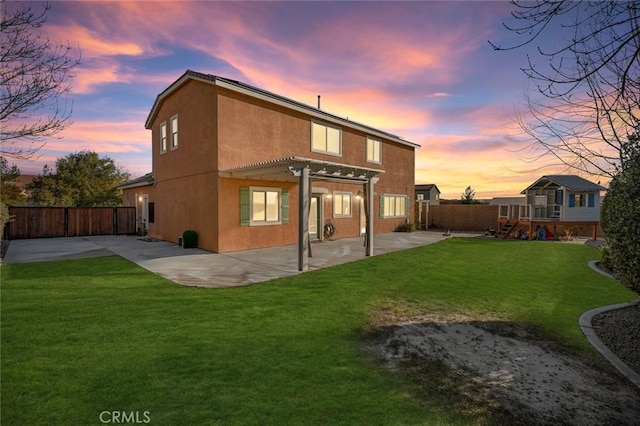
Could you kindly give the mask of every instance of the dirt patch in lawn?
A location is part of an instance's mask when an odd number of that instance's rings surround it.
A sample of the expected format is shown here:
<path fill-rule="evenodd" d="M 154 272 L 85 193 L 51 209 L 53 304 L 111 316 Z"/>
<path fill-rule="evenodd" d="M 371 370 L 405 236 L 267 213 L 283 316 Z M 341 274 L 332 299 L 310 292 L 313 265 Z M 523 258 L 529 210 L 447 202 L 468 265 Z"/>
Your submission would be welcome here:
<path fill-rule="evenodd" d="M 573 354 L 544 339 L 540 332 L 519 325 L 488 318 L 483 319 L 427 314 L 399 315 L 385 311 L 377 317 L 366 344 L 367 352 L 403 378 L 417 398 L 451 407 L 463 417 L 472 418 L 479 424 L 517 424 L 528 425 L 551 424 L 582 425 L 636 425 L 640 416 L 640 391 L 625 378 L 613 371 L 591 362 L 588 358 Z"/>

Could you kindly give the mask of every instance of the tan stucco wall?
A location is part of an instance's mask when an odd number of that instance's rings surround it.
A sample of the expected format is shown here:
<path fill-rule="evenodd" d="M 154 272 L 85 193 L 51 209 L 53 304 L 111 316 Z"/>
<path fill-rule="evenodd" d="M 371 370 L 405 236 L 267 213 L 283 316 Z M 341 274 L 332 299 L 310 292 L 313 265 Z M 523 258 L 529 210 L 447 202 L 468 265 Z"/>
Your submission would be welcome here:
<path fill-rule="evenodd" d="M 376 233 L 391 232 L 404 222 L 404 218 L 383 219 L 379 217 L 379 196 L 384 193 L 408 196 L 412 207 L 414 198 L 414 148 L 382 139 L 382 164 L 366 163 L 366 133 L 342 126 L 342 156 L 334 156 L 311 151 L 311 117 L 307 115 L 202 82 L 189 81 L 163 100 L 151 125 L 154 186 L 144 188 L 151 202 L 155 202 L 155 223 L 149 225 L 149 235 L 155 238 L 175 242 L 185 229 L 195 229 L 199 235 L 199 247 L 211 251 L 224 252 L 297 243 L 298 189 L 296 182 L 275 182 L 218 178 L 218 171 L 226 168 L 294 156 L 385 170 L 375 188 L 376 195 L 373 216 Z M 239 190 L 241 186 L 254 186 L 288 188 L 290 195 L 290 221 L 286 225 L 240 227 Z M 360 235 L 360 202 L 355 198 L 359 191 L 364 191 L 362 184 L 356 184 L 316 181 L 312 186 L 325 188 L 322 224 L 329 218 L 337 228 L 336 239 Z M 332 198 L 326 196 L 334 191 L 352 192 L 352 218 L 333 218 Z M 166 121 L 169 136 L 171 132 L 170 119 L 177 114 L 179 122 L 179 147 L 172 151 L 170 138 L 166 154 L 160 152 L 160 124 Z M 126 200 L 143 191 L 138 188 L 124 191 Z"/>
<path fill-rule="evenodd" d="M 366 161 L 366 133 L 342 126 L 342 156 L 337 156 L 311 151 L 311 121 L 324 122 L 301 113 L 280 107 L 240 94 L 226 90 L 221 90 L 218 100 L 219 122 L 219 163 L 220 169 L 294 156 L 384 170 L 375 189 L 376 193 L 374 215 L 376 233 L 391 232 L 404 222 L 405 218 L 394 218 L 380 219 L 379 214 L 379 196 L 384 193 L 408 196 L 412 207 L 414 202 L 415 153 L 412 147 L 393 142 L 374 136 L 382 141 L 382 164 L 370 163 Z M 353 191 L 354 196 L 353 217 L 349 219 L 340 218 L 334 220 L 334 225 L 339 226 L 339 238 L 360 235 L 359 204 L 355 202 L 355 195 L 363 186 L 354 184 L 341 184 L 344 191 Z M 332 212 L 331 200 L 325 197 L 325 212 Z M 238 151 L 242 152 L 241 156 L 237 155 Z M 411 214 L 408 220 L 413 221 Z M 328 184 L 333 188 L 335 184 Z"/>

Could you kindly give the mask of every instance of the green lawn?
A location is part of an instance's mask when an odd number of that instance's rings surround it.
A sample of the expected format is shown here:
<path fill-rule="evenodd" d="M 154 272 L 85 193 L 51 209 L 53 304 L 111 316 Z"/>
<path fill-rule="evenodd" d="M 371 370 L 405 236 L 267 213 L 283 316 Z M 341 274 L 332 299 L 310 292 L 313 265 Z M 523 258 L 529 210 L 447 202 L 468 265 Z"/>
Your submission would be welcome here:
<path fill-rule="evenodd" d="M 591 308 L 631 300 L 636 296 L 631 291 L 588 268 L 587 262 L 600 256 L 595 248 L 571 244 L 535 242 L 509 242 L 479 239 L 449 239 L 440 243 L 242 288 L 224 289 L 197 289 L 176 285 L 117 257 L 1 266 L 2 371 L 1 422 L 8 425 L 100 424 L 101 411 L 139 412 L 140 420 L 150 419 L 150 424 L 292 424 L 484 424 L 491 420 L 466 417 L 441 401 L 417 396 L 409 384 L 366 357 L 360 347 L 376 311 L 409 304 L 413 309 L 491 316 L 542 328 L 547 336 L 573 350 L 592 351 L 578 326 L 578 316 Z"/>

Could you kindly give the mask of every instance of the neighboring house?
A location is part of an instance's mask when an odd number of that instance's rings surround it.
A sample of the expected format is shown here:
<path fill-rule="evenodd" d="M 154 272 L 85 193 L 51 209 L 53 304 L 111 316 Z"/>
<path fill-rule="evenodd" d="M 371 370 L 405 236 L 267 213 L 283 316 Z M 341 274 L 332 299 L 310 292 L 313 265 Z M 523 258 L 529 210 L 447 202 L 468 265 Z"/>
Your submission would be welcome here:
<path fill-rule="evenodd" d="M 526 204 L 526 197 L 494 197 L 490 200 L 489 205 L 521 205 Z"/>
<path fill-rule="evenodd" d="M 309 240 L 323 240 L 366 235 L 366 255 L 372 255 L 374 233 L 390 232 L 409 219 L 414 193 L 415 149 L 420 146 L 394 135 L 326 112 L 322 110 L 240 82 L 216 76 L 188 71 L 156 97 L 145 125 L 152 133 L 152 173 L 121 186 L 125 206 L 136 206 L 140 223 L 151 237 L 176 242 L 186 229 L 198 232 L 198 246 L 209 251 L 222 252 L 298 244 L 300 270 L 306 269 Z"/>
<path fill-rule="evenodd" d="M 39 175 L 24 175 L 20 174 L 16 180 L 12 182 L 16 186 L 21 190 L 22 195 L 25 199 L 24 205 L 29 205 L 33 204 L 29 200 L 31 193 L 27 186 L 33 183 L 35 179 L 37 179 Z"/>
<path fill-rule="evenodd" d="M 438 187 L 434 184 L 420 184 L 415 186 L 415 194 L 416 200 L 421 201 L 428 201 L 432 205 L 440 205 L 440 195 L 441 193 Z"/>
<path fill-rule="evenodd" d="M 606 188 L 575 175 L 547 175 L 540 178 L 521 192 L 526 198 L 517 199 L 517 203 L 509 203 L 501 204 L 499 208 L 499 225 L 503 234 L 507 234 L 519 224 L 529 225 L 529 235 L 531 239 L 533 228 L 551 225 L 587 225 L 592 226 L 594 239 L 596 238 L 596 230 L 600 217 L 601 194 Z"/>

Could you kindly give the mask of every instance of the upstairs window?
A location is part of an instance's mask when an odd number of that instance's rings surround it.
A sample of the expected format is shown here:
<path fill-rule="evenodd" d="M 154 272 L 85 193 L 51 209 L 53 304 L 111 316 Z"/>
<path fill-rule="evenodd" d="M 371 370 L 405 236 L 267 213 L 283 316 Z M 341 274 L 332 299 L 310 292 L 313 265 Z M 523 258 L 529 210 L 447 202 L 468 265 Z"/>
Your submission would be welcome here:
<path fill-rule="evenodd" d="M 160 126 L 161 140 L 161 153 L 165 153 L 167 150 L 167 126 L 166 122 L 162 122 Z"/>
<path fill-rule="evenodd" d="M 366 146 L 367 149 L 366 160 L 368 162 L 381 164 L 381 152 L 382 144 L 381 140 L 375 139 L 376 138 L 367 137 Z"/>
<path fill-rule="evenodd" d="M 177 115 L 171 118 L 171 149 L 176 149 L 178 146 L 178 117 Z"/>
<path fill-rule="evenodd" d="M 312 122 L 311 150 L 315 152 L 323 153 L 337 156 L 341 156 L 341 129 L 334 127 Z"/>
<path fill-rule="evenodd" d="M 569 208 L 582 207 L 595 207 L 595 193 L 573 193 L 569 195 Z"/>

